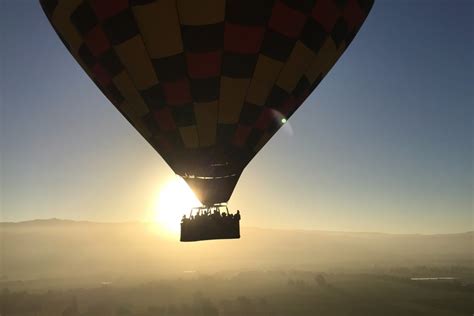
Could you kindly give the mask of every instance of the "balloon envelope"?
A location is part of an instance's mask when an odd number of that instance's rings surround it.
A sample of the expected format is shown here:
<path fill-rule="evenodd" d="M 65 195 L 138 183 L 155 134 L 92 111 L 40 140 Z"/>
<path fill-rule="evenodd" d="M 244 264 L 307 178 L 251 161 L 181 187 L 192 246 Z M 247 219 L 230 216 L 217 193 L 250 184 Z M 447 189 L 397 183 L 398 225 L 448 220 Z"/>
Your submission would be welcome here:
<path fill-rule="evenodd" d="M 164 159 L 176 173 L 184 178 L 204 205 L 227 202 L 245 166 L 312 92 L 351 42 L 372 7 L 372 0 L 298 0 L 109 0 L 41 0 L 42 6 L 52 25 L 72 55 L 111 102 Z"/>

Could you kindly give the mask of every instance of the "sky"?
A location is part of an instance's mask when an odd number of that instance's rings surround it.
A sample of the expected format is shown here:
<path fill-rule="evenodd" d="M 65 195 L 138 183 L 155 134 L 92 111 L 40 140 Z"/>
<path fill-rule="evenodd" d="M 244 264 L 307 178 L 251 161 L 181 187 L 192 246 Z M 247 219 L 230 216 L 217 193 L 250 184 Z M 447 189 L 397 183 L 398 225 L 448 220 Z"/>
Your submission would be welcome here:
<path fill-rule="evenodd" d="M 375 4 L 365 23 L 351 45 L 319 86 L 300 108 L 245 169 L 229 203 L 230 208 L 242 211 L 242 225 L 268 228 L 387 232 L 392 233 L 449 233 L 473 230 L 473 197 L 474 35 L 474 2 L 469 0 L 378 0 Z M 36 0 L 0 1 L 0 105 L 0 178 L 0 221 L 18 221 L 51 217 L 95 221 L 133 221 L 153 218 L 161 191 L 175 176 L 165 162 L 106 99 L 69 54 L 52 29 Z"/>

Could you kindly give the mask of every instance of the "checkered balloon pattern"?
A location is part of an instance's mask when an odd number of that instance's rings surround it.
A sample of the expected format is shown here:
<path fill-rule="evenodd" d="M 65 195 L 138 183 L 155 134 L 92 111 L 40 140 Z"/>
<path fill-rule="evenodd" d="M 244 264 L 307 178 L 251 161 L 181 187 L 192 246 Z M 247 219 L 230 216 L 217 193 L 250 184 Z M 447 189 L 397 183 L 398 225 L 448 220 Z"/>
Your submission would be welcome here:
<path fill-rule="evenodd" d="M 163 158 L 177 174 L 184 178 L 205 206 L 228 201 L 244 168 L 312 92 L 348 46 L 361 26 L 372 6 L 374 0 L 40 0 L 42 7 L 55 30 L 69 51 L 108 99 Z"/>

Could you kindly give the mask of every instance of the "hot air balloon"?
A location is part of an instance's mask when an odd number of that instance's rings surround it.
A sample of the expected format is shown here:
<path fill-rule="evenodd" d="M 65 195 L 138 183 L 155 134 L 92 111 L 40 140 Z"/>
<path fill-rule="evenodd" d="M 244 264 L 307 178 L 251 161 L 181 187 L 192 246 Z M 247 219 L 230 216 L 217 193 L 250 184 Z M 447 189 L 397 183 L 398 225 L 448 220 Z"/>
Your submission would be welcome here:
<path fill-rule="evenodd" d="M 206 208 L 219 207 L 228 201 L 245 167 L 318 85 L 350 43 L 360 28 L 372 6 L 372 0 L 40 0 L 43 9 L 53 27 L 71 54 L 109 100 L 161 156 L 178 176 L 183 178 Z"/>

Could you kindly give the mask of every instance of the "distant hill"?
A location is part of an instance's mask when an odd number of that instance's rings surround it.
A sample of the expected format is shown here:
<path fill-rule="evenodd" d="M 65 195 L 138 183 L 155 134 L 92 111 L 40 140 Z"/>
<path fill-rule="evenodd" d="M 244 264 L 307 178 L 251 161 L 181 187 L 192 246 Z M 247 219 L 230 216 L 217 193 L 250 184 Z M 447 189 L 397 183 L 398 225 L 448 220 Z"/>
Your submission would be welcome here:
<path fill-rule="evenodd" d="M 473 242 L 474 232 L 436 235 L 408 235 L 394 234 L 265 229 L 242 227 L 240 240 L 224 240 L 193 243 L 183 243 L 159 234 L 158 230 L 151 224 L 137 222 L 119 223 L 101 223 L 55 219 L 14 223 L 8 222 L 0 223 L 1 257 L 0 269 L 4 279 L 28 279 L 52 277 L 75 277 L 96 275 L 101 277 L 152 276 L 160 277 L 181 275 L 185 271 L 209 272 L 226 270 L 305 269 L 326 271 L 337 270 L 391 269 L 397 267 L 410 267 L 419 265 L 442 266 L 473 266 Z"/>

